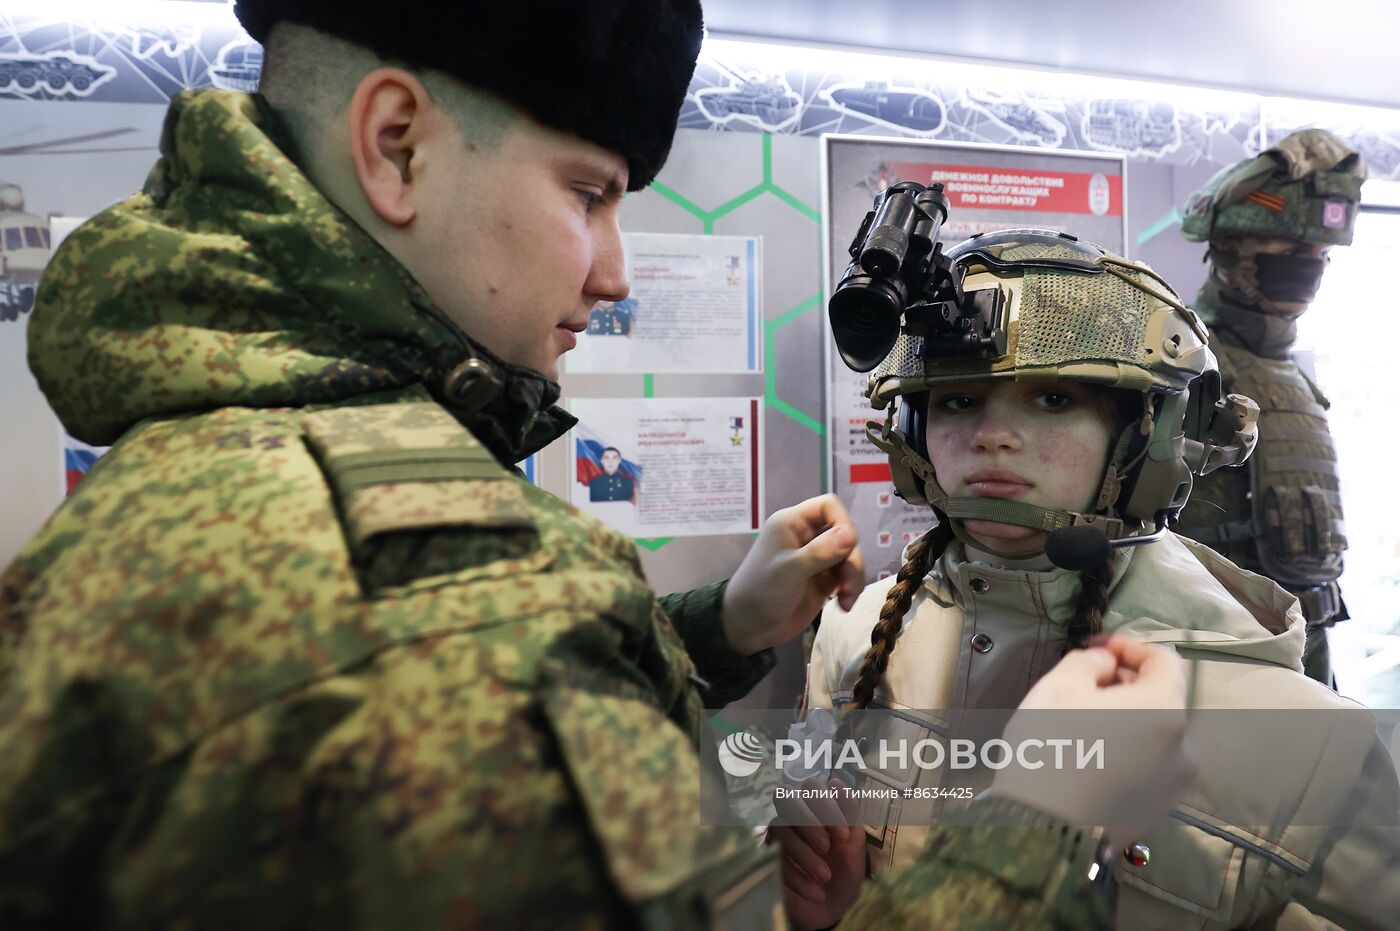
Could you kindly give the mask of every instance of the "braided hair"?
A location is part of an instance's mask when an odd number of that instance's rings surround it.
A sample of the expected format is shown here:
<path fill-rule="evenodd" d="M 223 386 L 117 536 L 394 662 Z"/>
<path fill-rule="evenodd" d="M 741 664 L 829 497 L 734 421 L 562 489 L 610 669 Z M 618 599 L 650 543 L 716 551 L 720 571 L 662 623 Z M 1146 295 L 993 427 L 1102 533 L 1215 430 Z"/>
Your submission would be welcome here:
<path fill-rule="evenodd" d="M 954 537 L 950 521 L 941 513 L 939 523 L 920 538 L 909 550 L 908 557 L 899 570 L 871 634 L 871 645 L 865 655 L 853 691 L 852 710 L 867 708 L 885 671 L 902 627 L 903 618 L 910 608 L 915 593 L 934 563 L 943 553 Z"/>
<path fill-rule="evenodd" d="M 1068 626 L 1065 651 L 1087 647 L 1090 639 L 1102 631 L 1103 617 L 1108 608 L 1109 586 L 1113 570 L 1112 553 L 1100 564 L 1080 571 L 1081 589 L 1075 607 L 1074 614 Z M 1142 396 L 1136 392 L 1108 389 L 1094 394 L 1093 402 L 1098 412 L 1110 429 L 1111 435 L 1122 434 L 1144 417 Z M 1144 426 L 1139 440 L 1145 440 L 1146 430 Z M 1150 407 L 1147 413 L 1150 418 Z"/>
<path fill-rule="evenodd" d="M 851 711 L 867 708 L 888 665 L 902 627 L 903 618 L 910 608 L 919 585 L 954 537 L 950 523 L 944 518 L 910 548 L 908 557 L 898 573 L 871 633 L 871 644 L 866 653 L 854 686 Z M 1111 557 L 1103 563 L 1081 571 L 1082 586 L 1068 630 L 1065 651 L 1087 647 L 1091 637 L 1101 632 L 1104 613 L 1108 609 L 1109 587 L 1113 565 Z"/>
<path fill-rule="evenodd" d="M 1100 564 L 1080 571 L 1081 590 L 1076 603 L 1074 615 L 1068 626 L 1065 651 L 1087 647 L 1091 637 L 1101 632 L 1104 613 L 1107 611 L 1109 598 L 1109 582 L 1112 575 L 1113 563 L 1111 556 Z"/>

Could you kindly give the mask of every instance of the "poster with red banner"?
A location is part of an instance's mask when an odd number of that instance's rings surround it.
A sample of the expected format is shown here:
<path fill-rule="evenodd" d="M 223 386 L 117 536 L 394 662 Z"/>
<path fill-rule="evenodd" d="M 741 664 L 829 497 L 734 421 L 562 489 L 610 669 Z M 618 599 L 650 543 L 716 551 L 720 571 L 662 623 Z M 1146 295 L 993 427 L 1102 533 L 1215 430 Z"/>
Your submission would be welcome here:
<path fill-rule="evenodd" d="M 831 296 L 848 264 L 851 242 L 876 196 L 896 181 L 943 184 L 951 210 L 940 237 L 946 248 L 974 234 L 1017 227 L 1064 231 L 1123 255 L 1126 235 L 1125 160 L 1122 156 L 1030 148 L 941 143 L 835 135 L 823 137 L 827 296 Z M 883 419 L 883 412 L 873 410 L 864 396 L 867 376 L 845 368 L 828 333 L 826 359 L 828 438 L 831 488 L 850 512 L 862 542 L 870 582 L 898 571 L 903 548 L 932 526 L 930 510 L 906 506 L 895 494 L 886 457 L 866 436 L 866 423 Z"/>

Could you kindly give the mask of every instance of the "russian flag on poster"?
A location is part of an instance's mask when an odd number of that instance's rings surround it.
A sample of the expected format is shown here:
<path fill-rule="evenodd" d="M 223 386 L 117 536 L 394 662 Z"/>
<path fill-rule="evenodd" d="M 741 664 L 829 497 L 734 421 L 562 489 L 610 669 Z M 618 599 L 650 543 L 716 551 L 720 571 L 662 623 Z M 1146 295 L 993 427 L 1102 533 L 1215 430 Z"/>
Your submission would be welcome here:
<path fill-rule="evenodd" d="M 106 451 L 106 447 L 93 447 L 65 434 L 64 441 L 64 453 L 66 480 L 66 493 L 70 495 L 78 483 L 102 454 Z"/>
<path fill-rule="evenodd" d="M 627 458 L 624 451 L 602 438 L 580 422 L 574 428 L 576 452 L 576 480 L 586 488 L 592 480 L 605 472 L 602 463 L 602 454 L 605 449 L 616 449 L 621 457 L 618 473 L 625 475 L 632 479 L 633 485 L 632 499 L 635 503 L 636 488 L 641 482 L 643 470 L 641 465 Z"/>

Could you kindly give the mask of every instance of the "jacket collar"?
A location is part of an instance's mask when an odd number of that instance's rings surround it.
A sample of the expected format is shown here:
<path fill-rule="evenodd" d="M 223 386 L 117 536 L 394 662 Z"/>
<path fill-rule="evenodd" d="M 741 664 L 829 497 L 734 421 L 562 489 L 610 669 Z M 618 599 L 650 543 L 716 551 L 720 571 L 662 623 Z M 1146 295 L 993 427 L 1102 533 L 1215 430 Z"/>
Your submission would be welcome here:
<path fill-rule="evenodd" d="M 163 127 L 160 158 L 142 192 L 102 212 L 67 238 L 47 269 L 29 329 L 31 367 L 59 416 L 74 435 L 94 444 L 109 444 L 138 421 L 228 406 L 283 407 L 332 404 L 420 383 L 507 465 L 551 443 L 575 422 L 556 405 L 560 387 L 539 373 L 503 362 L 449 320 L 402 265 L 324 196 L 286 154 L 291 149 L 272 110 L 257 96 L 202 89 L 174 97 Z M 95 276 L 93 268 L 121 270 Z"/>

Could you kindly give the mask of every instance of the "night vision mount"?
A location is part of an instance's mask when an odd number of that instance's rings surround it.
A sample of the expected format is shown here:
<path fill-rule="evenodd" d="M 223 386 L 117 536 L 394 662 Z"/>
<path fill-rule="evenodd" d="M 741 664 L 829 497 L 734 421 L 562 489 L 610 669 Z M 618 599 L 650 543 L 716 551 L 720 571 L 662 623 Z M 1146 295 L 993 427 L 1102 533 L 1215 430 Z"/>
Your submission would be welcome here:
<path fill-rule="evenodd" d="M 942 184 L 923 185 L 902 180 L 877 195 L 848 250 L 852 260 L 829 300 L 829 314 L 833 335 L 844 363 L 855 372 L 869 372 L 888 356 L 902 329 L 913 338 L 920 358 L 995 358 L 1005 354 L 1007 345 L 1005 297 L 1000 289 L 984 289 L 967 296 L 962 288 L 962 272 L 944 253 L 937 237 L 948 217 L 949 205 Z"/>

